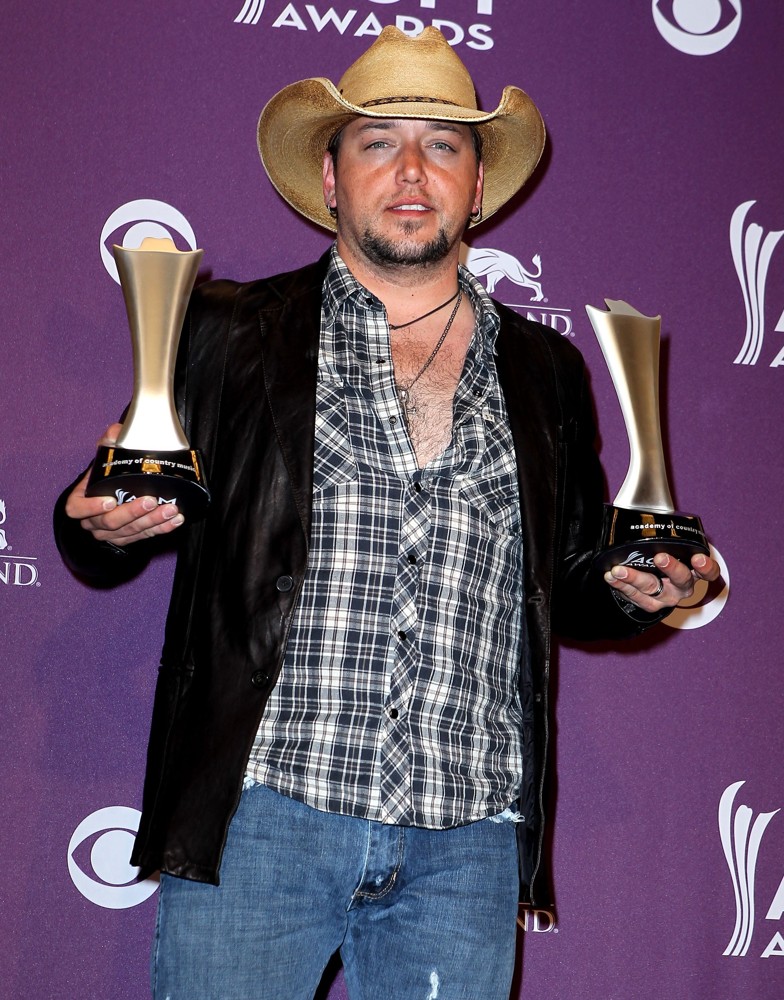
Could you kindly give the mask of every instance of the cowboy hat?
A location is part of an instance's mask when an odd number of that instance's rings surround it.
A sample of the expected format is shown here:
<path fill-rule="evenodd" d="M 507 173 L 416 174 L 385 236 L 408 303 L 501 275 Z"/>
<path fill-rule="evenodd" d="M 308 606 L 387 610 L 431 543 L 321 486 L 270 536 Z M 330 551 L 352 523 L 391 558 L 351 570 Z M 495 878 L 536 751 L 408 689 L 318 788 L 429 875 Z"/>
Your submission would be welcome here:
<path fill-rule="evenodd" d="M 333 232 L 337 225 L 324 204 L 322 189 L 322 159 L 332 136 L 356 116 L 386 118 L 414 118 L 464 123 L 477 129 L 483 142 L 484 182 L 482 218 L 489 217 L 520 189 L 536 167 L 544 146 L 545 132 L 540 112 L 526 93 L 514 86 L 505 87 L 498 107 L 492 113 L 478 110 L 474 87 L 467 69 L 439 30 L 428 26 L 416 37 L 408 36 L 393 26 L 386 26 L 370 48 L 349 67 L 336 87 L 327 78 L 315 77 L 291 84 L 272 97 L 261 113 L 258 125 L 258 146 L 263 166 L 276 189 L 300 214 Z"/>

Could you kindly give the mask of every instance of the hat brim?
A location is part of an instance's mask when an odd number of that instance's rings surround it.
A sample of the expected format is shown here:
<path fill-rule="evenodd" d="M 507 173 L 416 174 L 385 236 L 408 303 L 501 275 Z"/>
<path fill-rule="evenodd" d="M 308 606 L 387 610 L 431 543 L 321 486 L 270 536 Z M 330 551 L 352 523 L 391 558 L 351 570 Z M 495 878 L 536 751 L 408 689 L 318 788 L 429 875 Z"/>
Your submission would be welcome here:
<path fill-rule="evenodd" d="M 333 232 L 337 226 L 324 204 L 322 192 L 323 157 L 331 137 L 354 117 L 405 118 L 458 122 L 477 127 L 483 142 L 484 183 L 482 221 L 491 216 L 517 192 L 534 171 L 544 149 L 545 129 L 539 110 L 525 92 L 515 86 L 506 86 L 497 109 L 490 113 L 449 104 L 406 101 L 366 109 L 347 102 L 327 78 L 312 78 L 289 85 L 273 97 L 262 110 L 258 125 L 258 147 L 263 165 L 272 183 L 284 199 L 303 216 Z"/>

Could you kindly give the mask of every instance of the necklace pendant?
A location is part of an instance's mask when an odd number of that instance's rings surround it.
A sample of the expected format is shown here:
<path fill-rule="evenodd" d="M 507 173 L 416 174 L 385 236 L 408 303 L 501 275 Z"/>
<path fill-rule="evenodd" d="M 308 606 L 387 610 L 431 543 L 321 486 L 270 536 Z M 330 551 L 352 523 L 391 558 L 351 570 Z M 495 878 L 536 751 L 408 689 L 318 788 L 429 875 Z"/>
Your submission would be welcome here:
<path fill-rule="evenodd" d="M 416 412 L 416 405 L 411 401 L 410 388 L 405 388 L 397 386 L 398 395 L 402 410 L 404 421 L 410 432 L 411 426 L 411 418 Z"/>

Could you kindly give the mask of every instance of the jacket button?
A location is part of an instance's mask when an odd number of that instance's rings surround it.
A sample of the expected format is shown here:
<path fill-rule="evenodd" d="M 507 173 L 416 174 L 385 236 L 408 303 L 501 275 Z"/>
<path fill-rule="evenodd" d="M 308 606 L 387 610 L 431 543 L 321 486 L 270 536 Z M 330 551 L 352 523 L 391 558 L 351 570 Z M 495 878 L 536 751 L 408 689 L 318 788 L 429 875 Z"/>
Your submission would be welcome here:
<path fill-rule="evenodd" d="M 292 577 L 287 575 L 282 575 L 276 581 L 276 589 L 280 592 L 286 592 L 292 589 L 294 582 Z"/>
<path fill-rule="evenodd" d="M 263 670 L 256 670 L 251 677 L 251 683 L 254 688 L 259 689 L 264 689 L 266 686 L 270 676 Z"/>

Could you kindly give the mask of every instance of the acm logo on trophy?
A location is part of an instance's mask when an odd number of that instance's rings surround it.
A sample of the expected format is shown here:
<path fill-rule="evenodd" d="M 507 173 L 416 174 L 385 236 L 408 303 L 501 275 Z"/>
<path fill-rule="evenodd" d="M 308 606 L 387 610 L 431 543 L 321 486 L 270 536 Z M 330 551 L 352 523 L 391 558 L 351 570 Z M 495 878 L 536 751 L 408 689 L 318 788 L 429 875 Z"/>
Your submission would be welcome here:
<path fill-rule="evenodd" d="M 662 576 L 652 560 L 655 554 L 664 552 L 688 564 L 696 553 L 711 554 L 699 516 L 675 511 L 664 462 L 659 412 L 659 352 L 661 317 L 646 317 L 625 302 L 606 299 L 607 312 L 588 305 L 586 309 L 606 362 L 620 403 L 630 447 L 630 464 L 625 480 L 612 505 L 606 505 L 598 565 L 603 573 L 619 563 Z"/>
<path fill-rule="evenodd" d="M 181 328 L 203 251 L 178 251 L 172 240 L 147 237 L 136 250 L 115 245 L 113 249 L 127 310 L 133 346 L 134 370 L 134 393 L 123 427 L 115 445 L 99 445 L 86 491 L 87 496 L 113 496 L 122 504 L 143 495 L 155 496 L 159 503 L 173 503 L 191 520 L 202 517 L 210 503 L 201 456 L 190 445 L 179 422 L 175 407 L 173 389 L 175 361 Z"/>

